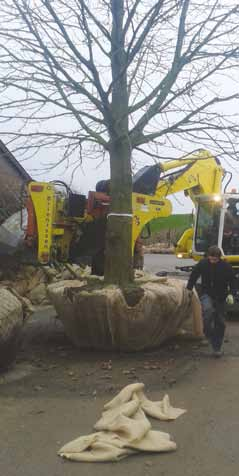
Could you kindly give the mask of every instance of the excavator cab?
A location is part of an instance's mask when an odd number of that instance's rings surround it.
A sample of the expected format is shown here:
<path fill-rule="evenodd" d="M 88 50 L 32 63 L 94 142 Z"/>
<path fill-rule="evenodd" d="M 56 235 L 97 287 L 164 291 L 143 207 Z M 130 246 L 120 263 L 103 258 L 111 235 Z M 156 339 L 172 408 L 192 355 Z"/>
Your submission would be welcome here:
<path fill-rule="evenodd" d="M 218 245 L 220 224 L 220 218 L 222 209 L 220 196 L 210 197 L 200 197 L 198 201 L 196 216 L 195 230 L 193 244 L 193 253 L 200 255 L 205 254 L 210 246 L 214 245 Z"/>
<path fill-rule="evenodd" d="M 199 260 L 207 251 L 210 246 L 215 245 L 220 247 L 226 260 L 235 265 L 239 262 L 239 194 L 226 194 L 222 195 L 217 195 L 203 196 L 198 198 L 197 205 L 196 219 L 193 243 L 192 257 Z"/>

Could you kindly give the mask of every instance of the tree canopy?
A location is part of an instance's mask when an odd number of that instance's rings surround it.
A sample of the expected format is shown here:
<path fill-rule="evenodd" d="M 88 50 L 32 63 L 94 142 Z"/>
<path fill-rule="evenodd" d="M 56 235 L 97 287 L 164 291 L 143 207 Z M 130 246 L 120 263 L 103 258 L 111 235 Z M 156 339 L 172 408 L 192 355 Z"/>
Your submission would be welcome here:
<path fill-rule="evenodd" d="M 132 151 L 139 150 L 158 157 L 167 156 L 167 147 L 176 147 L 180 144 L 187 150 L 187 142 L 213 146 L 218 154 L 237 154 L 237 116 L 231 107 L 232 101 L 238 99 L 238 93 L 233 88 L 233 69 L 238 66 L 239 41 L 239 7 L 237 2 L 214 0 L 98 0 L 1 0 L 0 54 L 1 65 L 0 86 L 0 119 L 3 124 L 2 132 L 6 133 L 6 122 L 12 150 L 17 150 L 27 156 L 38 151 L 43 145 L 60 147 L 64 152 L 59 160 L 67 162 L 73 155 L 72 167 L 78 166 L 82 159 L 107 153 L 112 136 L 126 115 L 128 140 Z M 128 96 L 122 99 L 122 106 L 114 110 L 114 93 L 122 82 L 121 94 Z M 229 83 L 232 87 L 224 88 L 223 84 Z M 222 109 L 227 101 L 231 106 Z"/>

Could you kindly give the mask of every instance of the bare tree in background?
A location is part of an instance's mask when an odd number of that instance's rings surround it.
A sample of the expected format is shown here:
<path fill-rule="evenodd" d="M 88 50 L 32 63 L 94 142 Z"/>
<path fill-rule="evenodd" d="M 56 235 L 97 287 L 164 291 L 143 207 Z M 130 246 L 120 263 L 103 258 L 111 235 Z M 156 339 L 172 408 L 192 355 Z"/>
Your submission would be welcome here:
<path fill-rule="evenodd" d="M 55 155 L 52 165 L 71 161 L 71 167 L 78 167 L 83 159 L 108 154 L 110 159 L 111 179 L 111 213 L 108 220 L 108 234 L 105 276 L 108 281 L 122 284 L 132 280 L 131 252 L 132 202 L 131 160 L 135 150 L 152 157 L 162 156 L 162 150 L 175 144 L 175 138 L 186 147 L 191 141 L 204 145 L 213 144 L 217 154 L 238 154 L 237 141 L 238 130 L 236 114 L 230 111 L 230 107 L 238 98 L 231 79 L 239 53 L 239 2 L 211 0 L 83 0 L 1 0 L 0 52 L 1 70 L 0 78 L 1 94 L 0 117 L 3 129 L 10 138 L 8 145 L 13 150 L 27 154 L 36 153 L 41 146 L 58 146 L 64 151 L 61 157 Z M 223 75 L 231 84 L 231 94 L 226 96 L 220 79 Z M 226 113 L 222 114 L 222 104 L 227 104 Z"/>

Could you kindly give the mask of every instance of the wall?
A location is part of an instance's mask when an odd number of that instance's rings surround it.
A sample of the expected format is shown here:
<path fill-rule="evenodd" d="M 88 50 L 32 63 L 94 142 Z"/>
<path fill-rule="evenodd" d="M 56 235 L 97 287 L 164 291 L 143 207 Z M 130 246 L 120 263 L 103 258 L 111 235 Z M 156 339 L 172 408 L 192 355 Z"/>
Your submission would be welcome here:
<path fill-rule="evenodd" d="M 22 205 L 21 200 L 21 192 L 23 184 L 26 180 L 17 169 L 16 169 L 7 156 L 2 154 L 0 149 L 0 224 L 9 216 L 15 212 L 21 209 Z"/>

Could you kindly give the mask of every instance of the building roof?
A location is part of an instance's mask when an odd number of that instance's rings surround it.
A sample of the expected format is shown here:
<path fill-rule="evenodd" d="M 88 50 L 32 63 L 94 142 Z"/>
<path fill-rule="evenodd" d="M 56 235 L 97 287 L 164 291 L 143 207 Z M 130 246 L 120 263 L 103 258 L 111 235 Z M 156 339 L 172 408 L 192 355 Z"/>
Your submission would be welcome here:
<path fill-rule="evenodd" d="M 4 156 L 9 163 L 11 163 L 12 167 L 16 170 L 21 178 L 25 181 L 28 181 L 33 179 L 31 177 L 22 166 L 15 158 L 13 155 L 4 144 L 0 139 L 0 157 L 3 156 Z"/>

